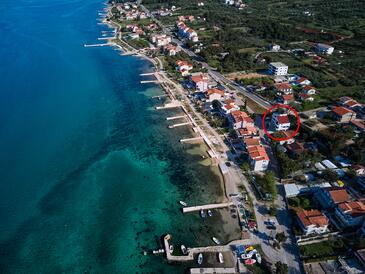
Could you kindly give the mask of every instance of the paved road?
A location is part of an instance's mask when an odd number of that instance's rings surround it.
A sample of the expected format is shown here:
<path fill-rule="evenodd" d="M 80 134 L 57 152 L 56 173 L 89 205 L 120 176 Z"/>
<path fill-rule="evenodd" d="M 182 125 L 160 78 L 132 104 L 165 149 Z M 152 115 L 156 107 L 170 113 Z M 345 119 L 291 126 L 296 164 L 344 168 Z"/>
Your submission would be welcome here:
<path fill-rule="evenodd" d="M 283 244 L 281 249 L 277 250 L 270 245 L 270 237 L 274 236 L 273 232 L 267 228 L 265 223 L 269 217 L 267 213 L 266 205 L 255 198 L 254 191 L 239 167 L 235 165 L 231 165 L 228 169 L 228 174 L 225 175 L 225 190 L 229 200 L 234 201 L 234 199 L 230 198 L 229 194 L 234 193 L 239 193 L 239 186 L 243 184 L 247 190 L 252 200 L 257 222 L 258 232 L 253 235 L 254 240 L 262 243 L 263 250 L 267 257 L 274 263 L 280 261 L 287 264 L 289 268 L 289 273 L 295 274 L 304 272 L 299 257 L 299 253 L 290 229 L 291 225 L 291 220 L 289 216 L 285 199 L 283 187 L 279 186 L 278 198 L 276 204 L 278 208 L 277 223 L 277 231 L 285 233 L 288 237 L 287 241 Z M 221 137 L 209 124 L 204 117 L 200 113 L 196 111 L 189 98 L 186 96 L 183 88 L 170 80 L 166 75 L 164 71 L 159 71 L 160 75 L 176 87 L 176 89 L 181 95 L 184 101 L 189 104 L 194 115 L 202 126 L 214 143 L 220 147 L 219 162 L 223 163 L 228 160 L 232 160 L 230 150 Z M 218 72 L 213 70 L 208 64 L 198 61 L 207 69 L 210 76 L 214 79 L 226 85 L 229 84 L 237 91 L 241 92 L 261 106 L 266 109 L 270 108 L 271 104 L 254 94 L 248 92 L 244 87 L 238 86 L 232 81 L 226 78 Z M 196 60 L 198 59 L 195 53 L 185 48 L 180 40 L 174 38 L 173 42 L 177 43 L 188 54 Z M 166 33 L 172 35 L 172 34 L 161 22 L 154 18 L 155 20 Z M 142 6 L 145 12 L 149 13 L 148 9 Z"/>

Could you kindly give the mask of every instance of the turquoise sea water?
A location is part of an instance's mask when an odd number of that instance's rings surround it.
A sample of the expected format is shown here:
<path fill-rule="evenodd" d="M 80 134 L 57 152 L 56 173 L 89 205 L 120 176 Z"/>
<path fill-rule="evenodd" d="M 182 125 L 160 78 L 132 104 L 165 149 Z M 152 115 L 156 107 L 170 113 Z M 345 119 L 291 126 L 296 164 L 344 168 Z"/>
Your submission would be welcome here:
<path fill-rule="evenodd" d="M 151 100 L 150 96 L 163 93 L 158 86 L 141 85 L 139 74 L 152 69 L 150 64 L 138 58 L 121 56 L 112 48 L 83 48 L 84 43 L 98 43 L 97 38 L 108 27 L 97 25 L 98 12 L 105 6 L 98 0 L 48 0 L 18 1 L 2 0 L 0 4 L 0 76 L 0 273 L 182 273 L 187 266 L 170 265 L 160 256 L 143 256 L 142 251 L 159 248 L 161 234 L 172 233 L 175 244 L 183 243 L 189 246 L 209 243 L 210 235 L 225 237 L 221 227 L 213 224 L 219 216 L 203 223 L 196 214 L 182 216 L 177 200 L 185 200 L 192 204 L 215 201 L 222 192 L 218 177 L 209 166 L 201 164 L 201 153 L 198 146 L 180 144 L 178 140 L 191 134 L 187 128 L 167 129 L 166 116 L 176 115 L 176 111 L 155 111 L 154 107 L 163 102 Z"/>

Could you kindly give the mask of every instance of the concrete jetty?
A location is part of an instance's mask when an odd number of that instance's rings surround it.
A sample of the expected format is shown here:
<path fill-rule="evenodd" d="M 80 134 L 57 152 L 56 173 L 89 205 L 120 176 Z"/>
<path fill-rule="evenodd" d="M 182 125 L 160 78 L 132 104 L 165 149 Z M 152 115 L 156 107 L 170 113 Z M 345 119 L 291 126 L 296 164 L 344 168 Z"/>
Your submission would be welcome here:
<path fill-rule="evenodd" d="M 159 83 L 159 80 L 145 80 L 140 82 L 141 84 L 150 83 Z M 123 55 L 125 55 L 124 53 Z"/>
<path fill-rule="evenodd" d="M 190 270 L 190 274 L 217 274 L 215 273 L 224 274 L 233 274 L 237 273 L 235 268 L 191 268 Z"/>
<path fill-rule="evenodd" d="M 190 138 L 180 139 L 181 144 L 182 143 L 186 143 L 200 141 L 204 141 L 203 137 L 198 136 L 200 137 L 196 137 Z"/>
<path fill-rule="evenodd" d="M 186 118 L 188 117 L 184 115 L 180 115 L 180 116 L 167 117 L 166 120 L 169 120 L 167 121 L 172 120 Z"/>
<path fill-rule="evenodd" d="M 167 128 L 171 128 L 170 129 L 182 126 L 190 125 L 193 123 L 189 122 L 184 122 L 186 123 L 180 123 L 172 125 L 171 125 Z"/>
<path fill-rule="evenodd" d="M 196 211 L 212 209 L 215 209 L 229 207 L 231 205 L 235 205 L 231 202 L 226 202 L 228 203 L 210 204 L 202 205 L 198 206 L 186 207 L 183 208 L 183 213 L 187 213 Z"/>
<path fill-rule="evenodd" d="M 111 43 L 105 43 L 103 44 L 84 44 L 84 47 L 96 47 L 107 46 L 114 45 Z"/>
<path fill-rule="evenodd" d="M 153 73 L 143 73 L 139 75 L 141 76 L 150 76 L 155 75 L 155 72 L 151 72 Z"/>
<path fill-rule="evenodd" d="M 165 109 L 172 108 L 181 107 L 181 103 L 179 101 L 175 100 L 171 101 L 171 102 L 166 104 L 163 106 L 157 106 L 156 108 L 157 110 L 161 109 Z"/>
<path fill-rule="evenodd" d="M 202 247 L 188 248 L 187 249 L 188 253 L 187 255 L 177 256 L 171 254 L 170 251 L 170 246 L 169 241 L 171 240 L 171 236 L 172 235 L 168 234 L 164 237 L 164 247 L 166 256 L 168 261 L 183 262 L 190 261 L 194 260 L 194 255 L 201 253 L 210 252 L 223 252 L 232 251 L 231 247 L 235 245 L 253 245 L 258 243 L 252 239 L 236 240 L 232 241 L 225 245 L 219 245 Z"/>
<path fill-rule="evenodd" d="M 162 95 L 158 95 L 150 97 L 153 99 L 159 99 L 163 97 L 166 97 L 168 95 L 164 94 Z"/>

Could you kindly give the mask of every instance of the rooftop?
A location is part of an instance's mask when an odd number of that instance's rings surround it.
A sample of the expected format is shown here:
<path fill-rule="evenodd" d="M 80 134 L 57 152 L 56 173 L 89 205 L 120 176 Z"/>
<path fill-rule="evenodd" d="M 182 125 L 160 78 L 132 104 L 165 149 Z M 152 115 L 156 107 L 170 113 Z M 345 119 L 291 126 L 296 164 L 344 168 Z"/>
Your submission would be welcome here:
<path fill-rule="evenodd" d="M 344 189 L 332 189 L 334 190 L 329 190 L 329 193 L 332 199 L 335 203 L 340 203 L 345 202 L 349 200 L 350 200 L 350 196 L 346 190 Z"/>
<path fill-rule="evenodd" d="M 354 217 L 365 215 L 365 205 L 359 201 L 352 201 L 350 202 L 345 202 L 341 203 L 338 205 L 340 209 L 346 213 L 347 213 Z"/>
<path fill-rule="evenodd" d="M 334 107 L 332 111 L 336 114 L 340 116 L 343 116 L 349 113 L 353 113 L 353 111 L 344 107 L 338 106 L 336 107 Z"/>
<path fill-rule="evenodd" d="M 281 62 L 273 62 L 269 64 L 272 66 L 277 67 L 286 67 L 288 66 Z"/>
<path fill-rule="evenodd" d="M 299 219 L 305 227 L 312 226 L 320 227 L 325 226 L 329 224 L 329 220 L 328 219 L 323 213 L 316 209 L 312 210 L 301 210 L 298 212 L 297 213 Z"/>

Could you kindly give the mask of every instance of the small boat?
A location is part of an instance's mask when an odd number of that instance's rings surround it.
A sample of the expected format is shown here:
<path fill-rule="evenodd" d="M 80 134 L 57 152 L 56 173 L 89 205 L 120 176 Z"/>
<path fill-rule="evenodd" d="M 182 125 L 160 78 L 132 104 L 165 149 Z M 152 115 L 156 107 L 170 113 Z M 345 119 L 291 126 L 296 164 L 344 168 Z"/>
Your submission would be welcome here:
<path fill-rule="evenodd" d="M 218 259 L 220 263 L 224 263 L 224 258 L 222 253 L 220 251 L 218 254 Z"/>
<path fill-rule="evenodd" d="M 199 265 L 201 265 L 203 261 L 203 254 L 201 253 L 199 253 L 198 257 L 198 261 L 197 261 Z"/>
<path fill-rule="evenodd" d="M 215 237 L 212 237 L 213 242 L 217 244 L 218 246 L 221 242 Z"/>
<path fill-rule="evenodd" d="M 252 254 L 248 253 L 249 254 L 241 254 L 241 258 L 244 260 L 251 259 L 252 258 Z"/>
<path fill-rule="evenodd" d="M 245 250 L 245 252 L 248 252 L 254 250 L 254 247 L 252 246 L 248 246 Z"/>
<path fill-rule="evenodd" d="M 210 210 L 208 210 L 207 213 L 209 217 L 212 217 L 213 216 L 213 212 Z"/>
<path fill-rule="evenodd" d="M 181 245 L 181 250 L 184 255 L 185 255 L 189 252 L 187 252 L 187 248 L 183 245 Z"/>
<path fill-rule="evenodd" d="M 261 264 L 262 259 L 260 254 L 258 253 L 255 254 L 256 260 L 259 264 Z"/>
<path fill-rule="evenodd" d="M 187 205 L 187 203 L 183 201 L 179 201 L 179 202 L 181 205 L 186 207 Z"/>
<path fill-rule="evenodd" d="M 245 259 L 245 264 L 248 265 L 252 265 L 257 262 L 256 261 L 255 259 L 247 259 L 246 261 Z"/>
<path fill-rule="evenodd" d="M 174 249 L 174 246 L 172 245 L 170 245 L 169 248 L 170 253 L 173 253 Z"/>
<path fill-rule="evenodd" d="M 206 218 L 206 214 L 204 210 L 202 208 L 200 211 L 200 215 L 202 218 Z"/>

